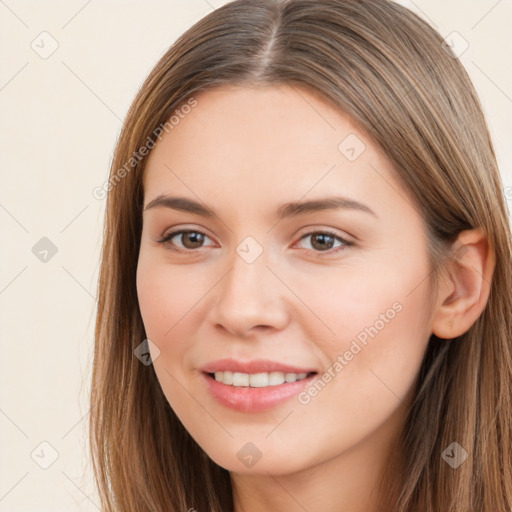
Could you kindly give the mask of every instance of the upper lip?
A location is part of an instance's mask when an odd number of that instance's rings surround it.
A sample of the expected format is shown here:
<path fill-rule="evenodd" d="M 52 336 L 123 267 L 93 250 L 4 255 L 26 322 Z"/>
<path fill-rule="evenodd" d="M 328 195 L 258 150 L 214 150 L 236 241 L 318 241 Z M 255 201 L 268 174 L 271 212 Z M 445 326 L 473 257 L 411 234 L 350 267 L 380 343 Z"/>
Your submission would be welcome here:
<path fill-rule="evenodd" d="M 274 372 L 291 373 L 307 373 L 316 372 L 316 370 L 312 368 L 297 367 L 275 361 L 262 359 L 257 359 L 249 361 L 240 361 L 229 358 L 214 361 L 204 365 L 201 369 L 203 372 L 212 373 L 223 371 L 228 371 L 248 374 Z"/>

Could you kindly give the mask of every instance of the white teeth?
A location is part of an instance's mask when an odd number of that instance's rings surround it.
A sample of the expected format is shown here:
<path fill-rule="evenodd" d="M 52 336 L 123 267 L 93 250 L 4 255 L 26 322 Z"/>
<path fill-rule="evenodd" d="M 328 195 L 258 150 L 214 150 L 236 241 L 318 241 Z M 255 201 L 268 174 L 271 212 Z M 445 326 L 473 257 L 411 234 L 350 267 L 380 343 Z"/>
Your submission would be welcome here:
<path fill-rule="evenodd" d="M 268 373 L 259 373 L 255 374 L 250 374 L 249 379 L 249 383 L 250 387 L 264 387 L 268 386 L 269 380 L 269 378 Z"/>
<path fill-rule="evenodd" d="M 307 378 L 307 373 L 299 373 L 267 372 L 252 374 L 226 371 L 224 372 L 215 372 L 214 376 L 216 381 L 220 382 L 227 385 L 231 385 L 235 387 L 263 387 L 279 385 L 285 383 L 290 383 Z"/>
<path fill-rule="evenodd" d="M 232 385 L 237 387 L 244 386 L 249 386 L 250 382 L 249 381 L 249 374 L 234 372 L 232 381 L 233 379 Z"/>
<path fill-rule="evenodd" d="M 279 385 L 284 383 L 285 381 L 284 373 L 280 372 L 270 372 L 269 375 L 268 384 L 271 385 Z"/>

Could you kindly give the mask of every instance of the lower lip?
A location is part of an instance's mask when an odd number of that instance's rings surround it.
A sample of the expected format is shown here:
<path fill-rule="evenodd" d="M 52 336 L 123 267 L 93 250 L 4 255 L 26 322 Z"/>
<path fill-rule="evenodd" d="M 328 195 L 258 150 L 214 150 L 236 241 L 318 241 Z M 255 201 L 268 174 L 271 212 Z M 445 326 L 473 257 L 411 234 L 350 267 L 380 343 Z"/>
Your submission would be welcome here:
<path fill-rule="evenodd" d="M 235 410 L 243 412 L 259 412 L 267 410 L 277 406 L 285 402 L 309 386 L 317 374 L 313 374 L 302 380 L 291 383 L 284 383 L 279 385 L 263 387 L 236 387 L 231 385 L 227 385 L 217 381 L 208 374 L 202 373 L 209 390 L 212 394 L 222 405 Z"/>

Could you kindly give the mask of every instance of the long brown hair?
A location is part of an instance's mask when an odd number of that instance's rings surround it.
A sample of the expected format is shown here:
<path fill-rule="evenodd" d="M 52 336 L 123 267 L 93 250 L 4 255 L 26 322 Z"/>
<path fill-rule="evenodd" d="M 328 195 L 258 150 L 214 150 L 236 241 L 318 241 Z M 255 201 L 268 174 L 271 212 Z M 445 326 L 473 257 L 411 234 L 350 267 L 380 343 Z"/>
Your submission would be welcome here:
<path fill-rule="evenodd" d="M 512 244 L 503 188 L 492 143 L 479 100 L 466 71 L 436 31 L 410 10 L 386 0 L 236 0 L 217 9 L 192 26 L 170 47 L 145 80 L 128 112 L 114 153 L 109 180 L 99 286 L 91 399 L 90 438 L 94 475 L 105 512 L 232 511 L 233 499 L 229 472 L 215 464 L 190 436 L 166 401 L 152 366 L 142 364 L 133 352 L 146 337 L 137 301 L 136 271 L 142 224 L 144 158 L 139 158 L 142 146 L 152 147 L 167 120 L 199 91 L 223 84 L 262 86 L 284 83 L 318 92 L 351 117 L 393 163 L 398 177 L 414 198 L 428 230 L 433 283 L 450 257 L 450 245 L 461 231 L 481 226 L 495 252 L 496 264 L 487 305 L 475 324 L 457 340 L 439 340 L 432 334 L 421 370 L 416 395 L 400 439 L 399 449 L 404 471 L 385 482 L 386 496 L 397 496 L 385 510 L 396 512 L 494 512 L 512 510 Z M 466 450 L 469 458 L 455 470 L 440 455 L 454 441 Z"/>

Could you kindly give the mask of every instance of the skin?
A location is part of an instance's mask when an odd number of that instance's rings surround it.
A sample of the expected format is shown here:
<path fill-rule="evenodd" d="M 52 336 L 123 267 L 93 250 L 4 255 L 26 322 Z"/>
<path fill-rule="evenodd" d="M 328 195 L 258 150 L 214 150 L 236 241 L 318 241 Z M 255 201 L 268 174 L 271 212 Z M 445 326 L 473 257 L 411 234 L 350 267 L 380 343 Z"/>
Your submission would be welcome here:
<path fill-rule="evenodd" d="M 452 339 L 469 329 L 484 308 L 494 263 L 481 230 L 463 232 L 457 242 L 459 264 L 440 284 L 432 308 L 428 308 L 430 270 L 424 222 L 407 191 L 398 184 L 393 167 L 376 145 L 341 112 L 316 93 L 284 85 L 260 88 L 222 86 L 195 94 L 198 104 L 151 150 L 144 175 L 144 206 L 161 194 L 186 197 L 208 205 L 217 215 L 212 218 L 162 207 L 145 209 L 137 274 L 139 304 L 147 336 L 160 351 L 152 350 L 155 371 L 168 402 L 194 439 L 215 462 L 230 471 L 235 491 L 235 511 L 377 511 L 378 484 L 413 397 L 414 386 L 430 334 Z M 355 356 L 305 405 L 295 397 L 268 412 L 248 413 L 231 410 L 218 403 L 207 390 L 198 368 L 207 363 L 227 356 L 242 360 L 265 358 L 327 372 L 365 328 L 373 325 L 395 304 L 401 308 Z M 333 195 L 348 197 L 369 206 L 376 215 L 352 209 L 325 210 L 277 220 L 276 209 L 285 202 L 316 199 Z M 250 264 L 235 251 L 248 235 L 254 238 L 264 251 Z M 350 134 L 364 143 L 365 150 L 352 162 L 337 147 Z M 249 468 L 236 455 L 248 441 L 257 447 L 262 457 Z M 178 234 L 166 245 L 156 241 L 181 228 L 205 233 L 202 244 Z M 338 239 L 329 239 L 325 249 L 315 241 L 326 229 L 355 244 L 345 247 Z"/>

